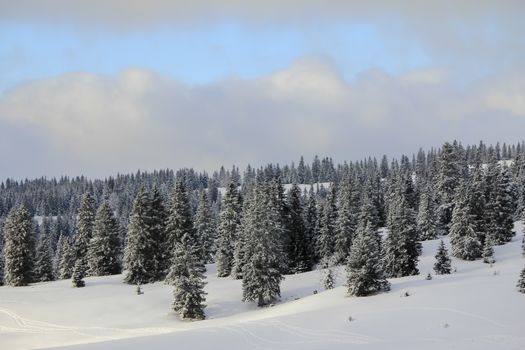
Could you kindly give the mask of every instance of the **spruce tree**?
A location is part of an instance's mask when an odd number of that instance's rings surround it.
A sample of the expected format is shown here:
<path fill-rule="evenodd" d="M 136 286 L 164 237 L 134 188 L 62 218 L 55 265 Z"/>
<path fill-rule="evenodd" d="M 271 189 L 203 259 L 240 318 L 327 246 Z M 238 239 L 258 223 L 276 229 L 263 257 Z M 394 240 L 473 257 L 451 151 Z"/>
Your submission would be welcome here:
<path fill-rule="evenodd" d="M 78 219 L 76 227 L 75 244 L 75 249 L 76 259 L 85 258 L 87 254 L 88 246 L 92 236 L 93 229 L 95 218 L 95 204 L 92 195 L 87 191 L 82 198 L 80 207 L 78 213 Z"/>
<path fill-rule="evenodd" d="M 311 259 L 311 264 L 313 265 L 319 261 L 319 257 L 316 251 L 316 244 L 318 239 L 319 225 L 319 220 L 317 206 L 317 202 L 315 194 L 311 185 L 307 200 L 306 209 L 304 213 L 305 217 L 304 219 L 306 234 L 306 238 L 307 250 Z"/>
<path fill-rule="evenodd" d="M 53 281 L 54 279 L 53 267 L 52 258 L 52 252 L 48 233 L 42 232 L 38 238 L 38 242 L 36 248 L 36 253 L 34 265 L 34 277 L 36 281 L 42 282 Z"/>
<path fill-rule="evenodd" d="M 358 225 L 355 238 L 352 246 L 346 268 L 347 276 L 347 290 L 349 295 L 358 296 L 364 296 L 376 293 L 382 291 L 389 291 L 390 285 L 384 276 L 381 265 L 381 239 L 372 221 L 373 214 L 364 212 L 372 209 L 368 206 L 365 201 L 361 209 L 360 217 L 362 218 Z"/>
<path fill-rule="evenodd" d="M 216 229 L 213 214 L 211 209 L 206 191 L 202 190 L 200 194 L 197 211 L 195 217 L 195 230 L 200 243 L 201 251 L 200 253 L 202 262 L 211 263 L 213 260 L 214 248 L 216 236 Z"/>
<path fill-rule="evenodd" d="M 241 217 L 240 209 L 239 196 L 236 185 L 234 183 L 230 183 L 227 188 L 227 190 L 223 200 L 219 220 L 216 258 L 217 268 L 217 273 L 218 277 L 230 276 L 234 262 L 234 249 L 237 239 L 237 232 Z"/>
<path fill-rule="evenodd" d="M 448 234 L 450 224 L 452 219 L 452 214 L 454 207 L 454 197 L 461 178 L 461 169 L 460 162 L 459 147 L 456 143 L 452 144 L 447 142 L 442 147 L 438 163 L 437 188 L 440 205 L 438 209 L 439 211 L 439 228 Z"/>
<path fill-rule="evenodd" d="M 301 191 L 297 184 L 293 184 L 288 194 L 287 201 L 287 205 L 289 209 L 289 228 L 290 240 L 288 246 L 288 260 L 290 265 L 289 268 L 292 273 L 298 273 L 308 271 L 311 269 L 311 258 L 308 245 L 308 241 L 306 229 L 304 221 L 303 209 L 301 199 Z"/>
<path fill-rule="evenodd" d="M 166 231 L 167 211 L 160 192 L 156 184 L 153 187 L 149 204 L 149 223 L 153 247 L 153 254 L 152 258 L 153 264 L 153 273 L 156 280 L 162 280 L 166 275 L 169 268 L 171 251 L 167 240 Z"/>
<path fill-rule="evenodd" d="M 133 204 L 127 236 L 127 242 L 124 253 L 124 262 L 125 276 L 124 281 L 129 284 L 143 284 L 152 282 L 156 280 L 155 269 L 156 265 L 153 259 L 154 253 L 153 251 L 156 246 L 151 233 L 151 221 L 149 217 L 150 212 L 148 204 L 148 197 L 144 188 L 141 188 L 136 196 Z"/>
<path fill-rule="evenodd" d="M 450 240 L 452 248 L 452 255 L 464 260 L 474 260 L 480 258 L 482 254 L 481 245 L 478 236 L 475 231 L 470 215 L 470 208 L 468 202 L 468 189 L 467 184 L 463 181 L 457 194 L 454 206 L 450 231 Z"/>
<path fill-rule="evenodd" d="M 387 277 L 402 277 L 420 274 L 417 267 L 418 262 L 419 248 L 418 235 L 412 209 L 409 207 L 404 194 L 398 194 L 398 197 L 391 206 L 391 212 L 388 224 L 389 232 L 385 244 L 385 253 L 383 263 L 383 267 Z"/>
<path fill-rule="evenodd" d="M 442 239 L 438 248 L 438 249 L 437 253 L 435 257 L 436 258 L 436 262 L 434 265 L 434 270 L 436 274 L 441 275 L 446 274 L 450 274 L 451 270 L 451 261 L 444 243 Z"/>
<path fill-rule="evenodd" d="M 90 275 L 95 276 L 101 276 L 112 275 L 120 273 L 120 239 L 119 235 L 120 229 L 118 223 L 108 202 L 104 200 L 96 214 L 93 232 L 88 248 L 87 259 L 88 267 Z"/>
<path fill-rule="evenodd" d="M 254 190 L 253 196 L 250 207 L 245 215 L 248 215 L 247 222 L 249 235 L 248 240 L 250 243 L 247 247 L 247 261 L 243 271 L 243 301 L 256 301 L 259 307 L 268 305 L 276 301 L 280 296 L 280 283 L 283 278 L 281 273 L 282 269 L 282 230 L 279 211 L 272 196 L 272 192 L 268 185 L 259 183 Z"/>
<path fill-rule="evenodd" d="M 201 244 L 200 240 L 194 228 L 185 187 L 182 181 L 178 181 L 176 185 L 172 200 L 168 221 L 170 224 L 170 234 L 175 235 L 174 250 L 172 254 L 170 271 L 166 279 L 167 282 L 174 286 L 174 292 L 173 310 L 178 314 L 181 319 L 204 319 L 205 298 L 204 285 L 204 269 Z"/>
<path fill-rule="evenodd" d="M 76 259 L 74 248 L 72 241 L 69 237 L 64 237 L 61 250 L 60 260 L 58 262 L 57 277 L 60 279 L 67 279 L 71 278 L 73 271 L 74 266 Z"/>
<path fill-rule="evenodd" d="M 242 214 L 240 224 L 237 228 L 236 237 L 236 241 L 234 247 L 233 259 L 234 259 L 231 271 L 230 276 L 235 279 L 243 279 L 243 270 L 246 263 L 248 257 L 247 252 L 249 241 L 249 232 L 250 228 L 248 219 Z M 251 196 L 249 192 L 245 197 L 243 203 L 243 208 L 242 213 L 247 213 L 251 204 Z"/>
<path fill-rule="evenodd" d="M 495 262 L 493 244 L 491 239 L 485 239 L 485 243 L 484 243 L 482 255 L 484 264 L 485 263 L 492 264 Z"/>
<path fill-rule="evenodd" d="M 12 209 L 6 219 L 4 226 L 4 239 L 5 243 L 4 250 L 5 267 L 4 276 L 5 283 L 12 286 L 24 286 L 31 282 L 32 278 L 33 261 L 32 256 L 33 252 L 32 239 L 32 231 L 33 223 L 29 211 L 24 207 L 20 207 Z"/>
<path fill-rule="evenodd" d="M 509 242 L 515 234 L 513 231 L 513 216 L 515 208 L 512 193 L 512 186 L 510 176 L 506 168 L 501 168 L 497 173 L 492 184 L 487 205 L 487 212 L 486 216 L 487 220 L 488 234 L 493 241 L 494 244 L 499 245 Z"/>
<path fill-rule="evenodd" d="M 518 291 L 522 293 L 525 293 L 525 268 L 521 271 L 520 276 L 520 277 L 517 284 Z"/>
<path fill-rule="evenodd" d="M 417 217 L 417 230 L 419 234 L 419 238 L 422 240 L 431 240 L 437 238 L 438 234 L 436 213 L 437 211 L 434 200 L 432 192 L 432 187 L 429 185 L 424 188 L 424 189 L 420 196 L 418 212 Z"/>
<path fill-rule="evenodd" d="M 317 248 L 321 259 L 331 259 L 335 252 L 335 233 L 337 217 L 337 211 L 336 202 L 337 198 L 335 185 L 332 185 L 328 196 L 322 208 L 320 223 L 318 244 Z"/>
<path fill-rule="evenodd" d="M 72 283 L 73 287 L 78 287 L 76 288 L 84 287 L 85 285 L 84 277 L 85 277 L 87 266 L 84 258 L 81 258 L 76 260 L 73 270 L 72 277 Z"/>
<path fill-rule="evenodd" d="M 349 255 L 353 237 L 357 226 L 357 220 L 359 208 L 359 193 L 351 176 L 346 175 L 343 180 L 339 190 L 337 201 L 338 212 L 335 233 L 335 245 L 334 245 L 336 264 L 340 264 L 345 263 Z"/>

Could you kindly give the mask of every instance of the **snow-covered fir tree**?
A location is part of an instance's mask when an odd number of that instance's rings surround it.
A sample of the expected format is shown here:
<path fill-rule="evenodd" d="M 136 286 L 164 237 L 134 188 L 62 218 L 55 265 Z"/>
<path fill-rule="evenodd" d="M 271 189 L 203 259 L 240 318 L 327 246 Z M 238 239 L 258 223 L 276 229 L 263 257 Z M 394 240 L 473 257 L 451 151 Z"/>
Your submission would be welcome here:
<path fill-rule="evenodd" d="M 87 266 L 84 258 L 81 258 L 76 260 L 73 270 L 72 275 L 72 285 L 77 288 L 84 287 L 85 285 L 84 276 L 85 278 Z"/>
<path fill-rule="evenodd" d="M 151 197 L 149 201 L 149 223 L 153 247 L 153 254 L 152 258 L 153 266 L 153 275 L 155 276 L 155 280 L 162 280 L 166 275 L 169 269 L 171 252 L 167 239 L 166 225 L 167 215 L 167 211 L 160 191 L 157 185 L 155 184 L 152 190 Z"/>
<path fill-rule="evenodd" d="M 198 206 L 194 222 L 196 233 L 200 243 L 201 251 L 201 260 L 206 263 L 210 263 L 213 261 L 213 257 L 215 250 L 216 228 L 213 214 L 206 191 L 202 190 L 200 193 Z"/>
<path fill-rule="evenodd" d="M 121 272 L 120 259 L 120 255 L 121 247 L 119 234 L 120 230 L 119 225 L 108 202 L 103 201 L 96 214 L 92 237 L 89 244 L 86 258 L 88 266 L 89 274 L 93 276 L 103 276 L 117 274 Z"/>
<path fill-rule="evenodd" d="M 307 233 L 304 221 L 303 207 L 301 200 L 301 191 L 297 184 L 293 184 L 287 196 L 287 205 L 289 209 L 289 235 L 288 254 L 289 270 L 293 273 L 298 273 L 308 271 L 311 269 L 311 258 L 308 243 Z"/>
<path fill-rule="evenodd" d="M 483 168 L 480 163 L 473 171 L 469 179 L 469 186 L 468 199 L 470 218 L 478 239 L 481 243 L 485 242 L 487 235 L 487 228 L 486 221 L 487 223 L 486 188 L 485 178 Z"/>
<path fill-rule="evenodd" d="M 417 219 L 417 230 L 419 234 L 419 240 L 429 240 L 437 238 L 438 234 L 435 199 L 433 197 L 433 191 L 432 186 L 426 185 L 420 196 L 418 210 Z"/>
<path fill-rule="evenodd" d="M 520 277 L 517 284 L 518 291 L 522 293 L 525 293 L 525 268 L 521 271 L 520 276 Z"/>
<path fill-rule="evenodd" d="M 338 264 L 345 263 L 349 255 L 353 237 L 355 233 L 359 211 L 359 193 L 356 189 L 355 183 L 353 179 L 350 175 L 346 175 L 343 179 L 340 185 L 337 200 L 337 206 L 338 210 L 337 219 L 335 230 L 335 242 L 334 246 L 336 262 Z"/>
<path fill-rule="evenodd" d="M 408 203 L 403 193 L 399 193 L 393 203 L 390 204 L 390 212 L 388 223 L 388 228 L 389 232 L 385 244 L 385 253 L 383 259 L 383 267 L 387 277 L 402 277 L 420 274 L 417 266 L 418 262 L 419 250 L 418 234 L 413 212 Z"/>
<path fill-rule="evenodd" d="M 494 244 L 499 245 L 509 242 L 515 234 L 513 231 L 513 218 L 515 206 L 512 191 L 513 191 L 509 172 L 507 168 L 498 166 L 498 170 L 494 178 L 489 184 L 489 197 L 487 201 L 487 209 L 486 213 L 487 227 L 487 231 Z"/>
<path fill-rule="evenodd" d="M 322 208 L 320 220 L 320 224 L 318 241 L 318 245 L 317 247 L 319 256 L 323 259 L 329 259 L 335 254 L 335 233 L 337 217 L 337 209 L 336 204 L 337 198 L 335 185 L 332 185 L 328 196 Z"/>
<path fill-rule="evenodd" d="M 177 235 L 171 256 L 171 264 L 169 273 L 166 279 L 168 283 L 174 286 L 174 300 L 172 306 L 174 311 L 178 314 L 181 319 L 192 319 L 196 320 L 205 318 L 204 309 L 205 294 L 204 289 L 204 267 L 202 253 L 201 242 L 194 229 L 187 195 L 185 187 L 182 181 L 178 181 L 172 198 L 173 202 L 170 211 L 169 221 L 171 225 L 171 233 Z M 171 217 L 175 214 L 173 210 L 177 210 L 177 217 Z"/>
<path fill-rule="evenodd" d="M 95 203 L 92 195 L 87 191 L 82 198 L 80 207 L 78 211 L 78 219 L 76 227 L 75 242 L 75 249 L 76 259 L 85 258 L 87 254 L 88 246 L 92 236 L 93 229 L 95 218 Z"/>
<path fill-rule="evenodd" d="M 143 284 L 152 282 L 156 280 L 155 269 L 156 265 L 153 259 L 156 245 L 154 240 L 151 234 L 149 201 L 148 196 L 144 188 L 141 188 L 137 194 L 133 205 L 127 236 L 127 242 L 124 253 L 125 282 L 131 284 Z"/>
<path fill-rule="evenodd" d="M 306 209 L 304 213 L 304 219 L 306 235 L 306 240 L 307 248 L 313 264 L 317 263 L 319 258 L 316 252 L 316 244 L 318 237 L 319 226 L 319 222 L 316 196 L 311 185 L 308 195 L 307 200 Z"/>
<path fill-rule="evenodd" d="M 234 247 L 234 258 L 233 265 L 231 271 L 230 276 L 235 279 L 243 279 L 243 270 L 246 263 L 248 257 L 247 252 L 249 241 L 249 232 L 250 228 L 248 219 L 242 214 L 240 224 L 237 228 L 236 237 L 236 241 Z M 242 205 L 243 206 L 242 213 L 248 212 L 251 202 L 252 198 L 250 193 L 246 193 Z"/>
<path fill-rule="evenodd" d="M 466 181 L 463 180 L 460 185 L 454 204 L 454 208 L 452 218 L 450 232 L 450 240 L 452 248 L 452 255 L 463 260 L 474 260 L 480 258 L 482 254 L 482 247 L 477 234 L 476 234 L 470 215 L 470 209 L 468 201 L 468 192 L 469 190 Z"/>
<path fill-rule="evenodd" d="M 5 262 L 4 271 L 4 279 L 6 284 L 12 286 L 24 286 L 32 281 L 33 263 L 33 244 L 32 237 L 33 223 L 29 212 L 24 206 L 17 208 L 13 208 L 9 213 L 4 224 L 4 258 Z"/>
<path fill-rule="evenodd" d="M 44 282 L 49 281 L 53 281 L 55 278 L 53 271 L 53 264 L 52 257 L 53 255 L 51 247 L 49 233 L 43 232 L 40 233 L 40 234 L 36 248 L 36 254 L 34 264 L 34 271 L 33 273 L 35 281 Z"/>
<path fill-rule="evenodd" d="M 444 233 L 448 233 L 450 224 L 452 219 L 452 212 L 454 208 L 454 197 L 462 175 L 461 170 L 460 147 L 455 141 L 453 144 L 447 142 L 442 147 L 438 162 L 437 187 L 437 192 L 440 204 L 438 208 L 439 227 Z"/>
<path fill-rule="evenodd" d="M 281 238 L 282 234 L 281 220 L 279 220 L 280 214 L 273 197 L 272 190 L 267 184 L 259 183 L 254 190 L 247 213 L 246 224 L 249 228 L 246 232 L 249 232 L 248 240 L 250 243 L 246 252 L 247 260 L 243 272 L 243 301 L 256 301 L 259 307 L 265 306 L 274 302 L 280 298 L 280 283 L 283 278 L 281 273 L 282 269 L 282 259 L 283 255 Z"/>
<path fill-rule="evenodd" d="M 217 273 L 218 277 L 230 276 L 234 262 L 234 249 L 236 241 L 237 232 L 241 217 L 241 205 L 239 201 L 239 196 L 236 184 L 231 182 L 227 187 L 221 208 L 219 220 L 216 257 L 217 269 Z"/>
<path fill-rule="evenodd" d="M 389 291 L 390 285 L 384 276 L 381 265 L 381 239 L 373 223 L 369 218 L 374 214 L 361 212 L 360 216 L 362 219 L 359 223 L 350 253 L 346 268 L 347 278 L 346 282 L 348 294 L 355 296 L 364 296 L 376 293 L 382 291 Z M 364 204 L 361 210 L 364 211 L 371 210 L 368 205 Z"/>
<path fill-rule="evenodd" d="M 76 260 L 76 256 L 73 244 L 71 239 L 67 236 L 63 236 L 63 240 L 62 241 L 60 259 L 58 260 L 57 273 L 57 278 L 62 279 L 67 279 L 71 278 L 73 271 L 74 265 Z"/>
<path fill-rule="evenodd" d="M 484 244 L 482 254 L 483 262 L 488 264 L 492 264 L 495 262 L 493 244 L 492 240 L 490 238 L 486 238 Z"/>
<path fill-rule="evenodd" d="M 441 240 L 436 254 L 435 257 L 436 261 L 434 265 L 434 270 L 436 274 L 441 275 L 446 274 L 450 274 L 451 270 L 451 261 L 447 250 L 443 241 L 444 240 Z"/>

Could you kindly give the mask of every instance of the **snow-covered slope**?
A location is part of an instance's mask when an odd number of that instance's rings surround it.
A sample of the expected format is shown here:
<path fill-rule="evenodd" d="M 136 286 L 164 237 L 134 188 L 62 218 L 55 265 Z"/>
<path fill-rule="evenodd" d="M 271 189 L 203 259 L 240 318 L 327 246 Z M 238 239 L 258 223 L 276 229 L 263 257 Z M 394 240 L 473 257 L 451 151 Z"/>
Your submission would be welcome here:
<path fill-rule="evenodd" d="M 525 261 L 521 256 L 521 224 L 517 229 L 519 233 L 510 244 L 495 248 L 496 263 L 492 268 L 480 261 L 468 262 L 453 260 L 457 273 L 446 276 L 435 276 L 429 281 L 425 280 L 426 273 L 431 272 L 438 240 L 424 242 L 424 250 L 419 266 L 422 275 L 391 280 L 392 292 L 364 298 L 346 297 L 343 285 L 331 291 L 322 291 L 317 271 L 287 277 L 282 286 L 282 302 L 270 308 L 257 309 L 253 304 L 241 303 L 241 281 L 214 277 L 214 266 L 209 266 L 207 320 L 196 322 L 180 322 L 170 310 L 171 288 L 161 283 L 143 286 L 145 294 L 136 296 L 135 287 L 122 284 L 122 276 L 86 279 L 87 288 L 75 289 L 70 287 L 70 281 L 44 283 L 20 288 L 0 287 L 0 349 L 45 348 L 64 346 L 71 349 L 321 349 L 525 349 L 525 295 L 516 292 L 515 284 Z M 344 281 L 344 272 L 341 268 L 339 285 Z"/>

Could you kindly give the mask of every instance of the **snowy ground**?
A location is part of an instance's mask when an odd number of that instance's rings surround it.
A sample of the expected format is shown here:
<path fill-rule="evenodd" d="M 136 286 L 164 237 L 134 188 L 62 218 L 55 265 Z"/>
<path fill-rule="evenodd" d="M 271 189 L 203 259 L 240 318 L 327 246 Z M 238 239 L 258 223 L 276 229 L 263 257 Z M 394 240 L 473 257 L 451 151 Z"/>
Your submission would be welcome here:
<path fill-rule="evenodd" d="M 515 287 L 520 271 L 525 265 L 525 259 L 521 257 L 521 224 L 516 236 L 510 244 L 495 248 L 496 264 L 491 267 L 479 261 L 472 262 L 452 261 L 458 272 L 448 276 L 436 276 L 430 281 L 425 280 L 426 273 L 431 272 L 438 240 L 425 242 L 420 265 L 421 275 L 391 280 L 392 292 L 365 298 L 345 297 L 345 287 L 323 292 L 319 284 L 320 273 L 316 271 L 287 277 L 282 286 L 282 302 L 270 308 L 258 309 L 253 305 L 241 302 L 241 282 L 214 276 L 214 267 L 209 265 L 207 321 L 181 322 L 170 312 L 171 288 L 161 283 L 143 286 L 145 294 L 135 295 L 135 287 L 122 284 L 122 276 L 86 279 L 87 288 L 75 289 L 70 287 L 70 281 L 43 283 L 21 288 L 0 287 L 0 349 L 52 348 L 62 346 L 68 349 L 265 349 L 426 349 L 525 349 L 525 295 L 518 293 Z M 339 283 L 343 282 L 345 272 L 341 270 Z"/>

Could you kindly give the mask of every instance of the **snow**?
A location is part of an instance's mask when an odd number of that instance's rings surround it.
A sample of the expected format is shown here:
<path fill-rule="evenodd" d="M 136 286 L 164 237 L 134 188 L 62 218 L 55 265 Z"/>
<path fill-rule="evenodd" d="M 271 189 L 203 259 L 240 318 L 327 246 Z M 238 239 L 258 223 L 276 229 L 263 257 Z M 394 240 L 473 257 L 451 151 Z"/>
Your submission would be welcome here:
<path fill-rule="evenodd" d="M 300 188 L 301 192 L 307 191 L 311 190 L 310 189 L 312 185 L 315 193 L 321 189 L 323 186 L 325 189 L 329 189 L 332 183 L 330 182 L 318 182 L 320 183 L 308 184 L 298 184 L 299 189 Z M 289 192 L 293 185 L 294 184 L 283 184 L 283 187 L 285 192 Z M 226 188 L 224 187 L 219 187 L 218 190 L 221 196 L 224 196 L 226 192 Z M 241 187 L 239 185 L 238 189 L 239 191 Z"/>
<path fill-rule="evenodd" d="M 120 276 L 86 278 L 86 288 L 70 288 L 71 280 L 35 284 L 28 287 L 0 287 L 0 349 L 52 348 L 62 346 L 66 349 L 237 349 L 451 349 L 525 349 L 525 295 L 517 292 L 515 286 L 525 262 L 521 255 L 522 224 L 518 224 L 518 235 L 508 245 L 495 247 L 496 262 L 492 267 L 479 261 L 469 262 L 453 259 L 452 264 L 458 271 L 453 275 L 435 276 L 429 282 L 424 278 L 432 269 L 439 240 L 425 241 L 419 267 L 421 275 L 389 280 L 393 286 L 391 292 L 363 298 L 347 297 L 345 293 L 343 268 L 339 268 L 338 287 L 328 291 L 321 290 L 319 270 L 287 277 L 282 284 L 282 301 L 273 307 L 258 309 L 254 304 L 241 302 L 241 281 L 215 277 L 215 265 L 207 265 L 209 275 L 206 290 L 208 294 L 207 321 L 180 322 L 171 310 L 172 288 L 161 283 L 143 285 L 144 295 L 136 295 L 134 286 L 123 284 Z"/>

